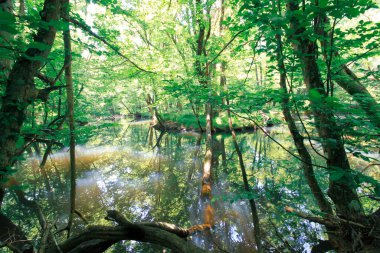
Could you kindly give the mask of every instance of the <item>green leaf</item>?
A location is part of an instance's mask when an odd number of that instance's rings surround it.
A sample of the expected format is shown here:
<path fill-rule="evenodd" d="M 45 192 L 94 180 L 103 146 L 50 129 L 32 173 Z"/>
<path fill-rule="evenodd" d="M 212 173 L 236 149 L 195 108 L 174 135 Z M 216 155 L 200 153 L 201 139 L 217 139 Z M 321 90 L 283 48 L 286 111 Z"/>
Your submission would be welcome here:
<path fill-rule="evenodd" d="M 16 19 L 15 19 L 14 15 L 8 12 L 1 10 L 0 11 L 0 25 L 3 25 L 15 24 Z M 1 30 L 3 30 L 3 26 L 2 26 Z"/>
<path fill-rule="evenodd" d="M 322 97 L 320 93 L 319 93 L 317 89 L 313 89 L 309 91 L 309 99 L 313 102 L 319 103 L 322 102 Z"/>
<path fill-rule="evenodd" d="M 376 196 L 379 197 L 380 197 L 380 184 L 377 184 L 374 189 L 375 193 Z"/>
<path fill-rule="evenodd" d="M 47 61 L 47 59 L 41 56 L 36 56 L 32 57 L 27 55 L 28 54 L 24 54 L 24 57 L 29 60 L 32 61 L 39 61 L 43 63 Z"/>
<path fill-rule="evenodd" d="M 13 56 L 13 51 L 5 48 L 0 48 L 0 54 L 3 60 L 4 59 L 11 59 L 15 58 Z"/>
<path fill-rule="evenodd" d="M 327 97 L 326 99 L 326 103 L 331 107 L 335 109 L 338 109 L 344 107 L 339 103 L 339 99 L 336 97 Z"/>
<path fill-rule="evenodd" d="M 360 14 L 360 10 L 356 8 L 351 8 L 347 10 L 348 17 L 351 18 L 358 16 Z"/>
<path fill-rule="evenodd" d="M 11 190 L 15 190 L 13 191 L 19 190 L 23 191 L 27 189 L 28 187 L 25 185 L 12 185 L 12 186 L 8 188 Z"/>
<path fill-rule="evenodd" d="M 15 26 L 10 24 L 5 24 L 7 25 L 1 25 L 1 30 L 4 32 L 6 32 L 10 34 L 17 34 L 18 31 L 17 30 Z"/>
<path fill-rule="evenodd" d="M 333 181 L 339 181 L 344 176 L 345 172 L 345 171 L 341 169 L 337 169 L 335 170 L 331 170 L 330 173 L 330 180 Z"/>
<path fill-rule="evenodd" d="M 17 141 L 16 144 L 16 148 L 18 149 L 22 147 L 24 145 L 25 141 L 24 137 L 20 136 Z"/>
<path fill-rule="evenodd" d="M 42 51 L 47 50 L 51 48 L 51 46 L 47 44 L 39 42 L 34 42 L 32 43 L 31 43 L 29 47 L 31 48 L 35 48 Z"/>
<path fill-rule="evenodd" d="M 328 2 L 328 0 L 319 0 L 319 7 L 324 8 L 327 6 Z"/>

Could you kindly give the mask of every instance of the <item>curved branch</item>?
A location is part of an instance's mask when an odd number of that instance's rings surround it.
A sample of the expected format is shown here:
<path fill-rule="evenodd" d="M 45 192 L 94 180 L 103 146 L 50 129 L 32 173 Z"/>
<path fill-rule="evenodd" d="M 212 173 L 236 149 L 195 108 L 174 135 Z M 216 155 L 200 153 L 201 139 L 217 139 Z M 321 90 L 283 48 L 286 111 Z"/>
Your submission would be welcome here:
<path fill-rule="evenodd" d="M 178 228 L 174 225 L 166 223 L 132 223 L 117 211 L 112 210 L 107 212 L 107 219 L 115 222 L 119 225 L 115 227 L 107 226 L 90 226 L 83 232 L 75 236 L 68 239 L 59 245 L 60 250 L 64 252 L 88 252 L 89 248 L 100 248 L 102 249 L 95 252 L 101 252 L 113 244 L 121 240 L 132 240 L 152 243 L 170 249 L 174 252 L 195 253 L 204 253 L 206 251 L 195 246 L 189 241 L 183 240 L 194 230 Z M 56 248 L 50 248 L 45 252 L 50 253 L 54 253 L 58 252 Z"/>

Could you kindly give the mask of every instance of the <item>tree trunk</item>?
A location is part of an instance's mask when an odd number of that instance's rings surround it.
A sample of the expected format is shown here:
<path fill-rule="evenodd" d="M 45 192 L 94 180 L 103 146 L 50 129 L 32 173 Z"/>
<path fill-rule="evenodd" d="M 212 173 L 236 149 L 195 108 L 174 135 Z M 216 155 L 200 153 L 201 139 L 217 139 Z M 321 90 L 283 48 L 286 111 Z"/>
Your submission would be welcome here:
<path fill-rule="evenodd" d="M 48 26 L 48 28 L 44 27 L 39 29 L 31 44 L 37 43 L 41 43 L 47 46 L 43 50 L 31 47 L 21 56 L 17 60 L 10 72 L 9 76 L 7 80 L 5 93 L 2 99 L 2 103 L 0 111 L 0 129 L 2 129 L 2 133 L 0 137 L 0 170 L 6 177 L 12 163 L 16 154 L 16 144 L 19 138 L 21 128 L 26 117 L 26 109 L 36 98 L 39 92 L 34 83 L 34 78 L 44 63 L 43 59 L 47 59 L 54 41 L 57 29 L 53 26 Z M 60 0 L 45 0 L 43 10 L 40 12 L 41 20 L 48 24 L 59 20 L 60 16 L 60 8 L 61 4 Z"/>
<path fill-rule="evenodd" d="M 333 69 L 334 73 L 330 76 L 335 82 L 349 94 L 353 97 L 353 98 L 365 112 L 370 122 L 375 126 L 380 129 L 380 106 L 375 99 L 364 86 L 360 81 L 358 77 L 352 72 L 346 64 L 341 64 L 341 65 Z M 321 40 L 323 56 L 326 61 L 332 61 L 331 58 L 339 56 L 339 53 L 337 49 L 333 49 L 332 39 L 333 33 L 332 35 L 329 19 L 325 13 L 321 13 L 318 19 L 320 26 L 317 31 L 320 36 Z M 328 52 L 328 50 L 335 50 Z M 332 71 L 329 69 L 330 73 Z"/>
<path fill-rule="evenodd" d="M 338 214 L 348 217 L 355 217 L 364 213 L 356 191 L 356 184 L 350 171 L 350 165 L 348 161 L 341 135 L 342 131 L 335 121 L 334 114 L 324 100 L 326 93 L 324 85 L 320 75 L 319 68 L 317 64 L 316 57 L 317 46 L 315 42 L 309 40 L 304 33 L 306 29 L 301 24 L 300 20 L 291 13 L 299 10 L 298 0 L 288 0 L 288 9 L 291 15 L 290 19 L 291 27 L 295 32 L 293 36 L 292 40 L 296 39 L 299 43 L 293 43 L 296 53 L 302 62 L 303 70 L 303 78 L 309 92 L 316 92 L 321 97 L 322 101 L 315 101 L 311 100 L 311 104 L 316 126 L 324 151 L 327 156 L 327 165 L 329 169 L 330 177 L 330 184 L 328 193 L 335 205 Z M 342 172 L 342 177 L 337 180 L 332 176 Z"/>
<path fill-rule="evenodd" d="M 212 187 L 213 183 L 212 172 L 214 160 L 213 159 L 213 144 L 211 127 L 212 112 L 212 108 L 210 103 L 206 103 L 206 151 L 203 163 L 202 187 L 201 190 L 201 199 L 203 206 L 203 223 L 208 225 L 210 228 L 215 225 L 214 216 L 214 210 L 211 204 L 212 194 Z M 206 237 L 207 241 L 211 242 L 211 233 L 208 231 L 206 231 Z"/>
<path fill-rule="evenodd" d="M 9 75 L 9 71 L 11 70 L 11 59 L 9 59 L 9 55 L 8 57 L 2 57 L 2 59 L 0 59 L 0 79 L 1 83 L 7 79 Z M 12 1 L 10 0 L 0 1 L 0 11 L 2 11 L 8 13 L 12 15 Z M 9 32 L 5 31 L 0 28 L 0 42 L 5 41 L 9 41 L 12 36 Z"/>
<path fill-rule="evenodd" d="M 68 29 L 63 32 L 65 57 L 64 64 L 66 66 L 65 71 L 65 76 L 67 89 L 67 115 L 69 124 L 70 134 L 70 210 L 67 229 L 68 231 L 68 238 L 70 235 L 71 229 L 73 221 L 73 217 L 75 212 L 76 184 L 76 175 L 75 152 L 75 132 L 74 109 L 74 92 L 72 76 L 72 57 L 71 44 L 70 25 Z M 65 0 L 63 8 L 63 17 L 67 19 L 69 16 L 69 1 Z"/>
<path fill-rule="evenodd" d="M 191 253 L 204 253 L 207 252 L 195 246 L 189 241 L 184 239 L 197 231 L 202 231 L 202 225 L 197 225 L 187 229 L 179 228 L 171 224 L 158 222 L 154 223 L 132 223 L 125 219 L 122 215 L 115 211 L 108 211 L 107 220 L 114 221 L 119 225 L 115 227 L 99 226 L 91 226 L 81 233 L 67 240 L 59 245 L 59 249 L 63 252 L 73 252 L 77 253 L 82 252 L 104 252 L 98 249 L 101 247 L 104 251 L 113 243 L 115 243 L 121 240 L 132 240 L 152 243 L 172 250 L 172 252 Z M 61 252 L 53 246 L 46 251 L 48 253 L 57 253 Z M 89 249 L 95 249 L 95 251 L 89 251 Z M 97 244 L 99 247 L 95 247 Z M 85 246 L 91 246 L 88 248 Z"/>
<path fill-rule="evenodd" d="M 286 83 L 286 71 L 284 62 L 281 35 L 276 34 L 277 44 L 277 59 L 278 69 L 280 73 L 280 85 L 282 93 L 282 97 L 281 104 L 283 114 L 289 130 L 292 136 L 295 145 L 302 161 L 302 167 L 304 175 L 321 211 L 327 214 L 333 214 L 332 208 L 330 204 L 325 197 L 318 183 L 314 174 L 314 170 L 312 164 L 312 160 L 310 154 L 307 149 L 304 143 L 304 137 L 300 133 L 291 114 L 289 96 Z"/>
<path fill-rule="evenodd" d="M 213 181 L 212 177 L 213 157 L 212 124 L 213 110 L 211 102 L 212 93 L 211 88 L 208 92 L 208 100 L 205 105 L 206 129 L 206 151 L 203 163 L 202 188 L 201 189 L 201 199 L 203 207 L 203 222 L 211 228 L 214 224 L 214 210 L 211 204 L 212 185 Z M 194 63 L 196 77 L 198 78 L 199 83 L 203 89 L 210 88 L 210 76 L 209 65 L 200 60 L 208 55 L 206 49 L 207 41 L 210 35 L 211 29 L 210 19 L 209 15 L 211 6 L 204 6 L 202 0 L 196 0 L 196 11 L 195 16 L 198 29 L 196 44 L 196 52 L 195 65 Z M 206 242 L 211 243 L 211 233 L 206 230 Z"/>
<path fill-rule="evenodd" d="M 227 67 L 227 62 L 223 60 L 218 64 L 220 67 L 220 83 L 221 89 L 224 93 L 225 92 L 227 88 L 226 86 L 227 84 L 225 72 Z M 220 14 L 219 27 L 219 36 L 222 37 L 225 29 L 225 26 L 223 25 L 225 12 L 225 0 L 221 0 L 220 4 L 221 6 Z M 227 98 L 223 97 L 221 103 L 222 101 L 222 105 L 226 105 L 227 103 L 226 99 Z"/>
<path fill-rule="evenodd" d="M 53 190 L 50 184 L 50 180 L 49 180 L 47 172 L 45 168 L 45 165 L 47 161 L 48 157 L 52 151 L 53 142 L 49 142 L 47 145 L 45 152 L 42 158 L 41 162 L 39 166 L 44 182 L 48 196 L 49 201 L 52 205 L 54 199 Z"/>
<path fill-rule="evenodd" d="M 20 16 L 24 16 L 25 14 L 25 8 L 26 10 L 25 5 L 25 0 L 20 0 L 19 3 L 19 14 Z"/>

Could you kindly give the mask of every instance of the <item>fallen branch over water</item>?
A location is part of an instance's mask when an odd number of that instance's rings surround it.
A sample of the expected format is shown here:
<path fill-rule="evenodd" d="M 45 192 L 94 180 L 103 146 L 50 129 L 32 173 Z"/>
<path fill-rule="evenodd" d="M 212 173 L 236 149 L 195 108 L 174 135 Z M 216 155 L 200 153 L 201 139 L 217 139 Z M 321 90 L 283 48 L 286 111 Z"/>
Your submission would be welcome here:
<path fill-rule="evenodd" d="M 184 228 L 180 228 L 172 224 L 162 222 L 148 223 L 133 223 L 127 220 L 123 215 L 116 211 L 112 210 L 107 212 L 106 219 L 117 223 L 117 226 L 88 226 L 86 230 L 79 234 L 68 239 L 59 245 L 60 250 L 63 252 L 71 252 L 75 253 L 84 252 L 90 252 L 95 253 L 104 251 L 113 244 L 121 240 L 132 240 L 152 243 L 170 249 L 174 252 L 195 253 L 202 253 L 206 251 L 195 246 L 189 241 L 184 239 L 197 231 L 201 231 L 209 228 L 208 224 L 194 226 L 188 229 Z M 48 253 L 52 253 L 59 252 L 54 248 L 50 248 L 45 251 Z"/>
<path fill-rule="evenodd" d="M 171 224 L 163 222 L 141 223 L 133 223 L 127 220 L 123 215 L 116 211 L 112 210 L 107 212 L 106 219 L 111 221 L 116 222 L 116 226 L 88 226 L 83 232 L 71 237 L 57 245 L 53 236 L 52 225 L 44 225 L 39 252 L 50 253 L 60 253 L 64 252 L 77 253 L 100 253 L 105 251 L 111 246 L 121 240 L 132 240 L 142 242 L 149 242 L 169 249 L 173 252 L 184 253 L 205 253 L 206 251 L 194 245 L 190 240 L 186 240 L 187 237 L 197 232 L 207 230 L 211 227 L 209 224 L 196 225 L 189 228 L 181 228 Z M 22 230 L 4 215 L 0 213 L 0 242 L 14 252 L 30 253 L 34 253 L 33 245 L 25 236 Z"/>

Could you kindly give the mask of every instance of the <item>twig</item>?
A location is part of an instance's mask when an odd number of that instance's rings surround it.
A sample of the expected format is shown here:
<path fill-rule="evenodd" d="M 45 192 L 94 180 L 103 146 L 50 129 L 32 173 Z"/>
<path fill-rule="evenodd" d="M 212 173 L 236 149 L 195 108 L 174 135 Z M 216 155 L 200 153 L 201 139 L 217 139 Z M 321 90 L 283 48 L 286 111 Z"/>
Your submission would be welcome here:
<path fill-rule="evenodd" d="M 65 20 L 69 22 L 80 28 L 92 36 L 96 38 L 105 44 L 111 49 L 118 55 L 125 59 L 127 61 L 132 65 L 138 69 L 143 72 L 155 74 L 155 72 L 147 70 L 144 69 L 139 66 L 128 57 L 121 53 L 115 45 L 113 45 L 110 43 L 104 38 L 100 36 L 91 30 L 91 29 L 88 25 L 84 24 L 77 20 L 71 17 Z"/>
<path fill-rule="evenodd" d="M 245 29 L 243 30 L 242 30 L 237 33 L 231 38 L 229 42 L 224 45 L 224 46 L 213 59 L 206 64 L 206 68 L 210 66 L 223 52 L 237 37 L 239 35 L 244 32 L 248 30 L 249 29 Z"/>
<path fill-rule="evenodd" d="M 344 219 L 339 217 L 326 214 L 326 217 L 322 218 L 323 217 L 314 216 L 298 211 L 297 212 L 294 208 L 287 206 L 286 205 L 285 210 L 286 212 L 293 213 L 297 216 L 320 224 L 332 227 L 338 227 L 342 224 L 347 224 L 355 226 L 362 228 L 367 229 L 368 227 L 364 225 L 350 220 Z"/>
<path fill-rule="evenodd" d="M 380 166 L 380 163 L 372 163 L 368 165 L 360 172 L 363 173 L 369 168 L 373 166 Z"/>
<path fill-rule="evenodd" d="M 83 220 L 85 224 L 88 224 L 89 223 L 87 219 L 77 210 L 76 210 L 73 212 L 77 215 L 78 215 L 79 218 Z"/>
<path fill-rule="evenodd" d="M 238 117 L 245 119 L 250 121 L 254 123 L 257 127 L 259 129 L 270 139 L 278 145 L 284 150 L 292 156 L 298 160 L 306 164 L 321 168 L 328 169 L 328 167 L 320 165 L 314 164 L 310 164 L 303 160 L 298 156 L 296 155 L 284 146 L 278 141 L 272 137 L 267 132 L 263 127 L 259 125 L 256 121 L 251 118 L 240 115 L 232 111 L 230 112 Z"/>

